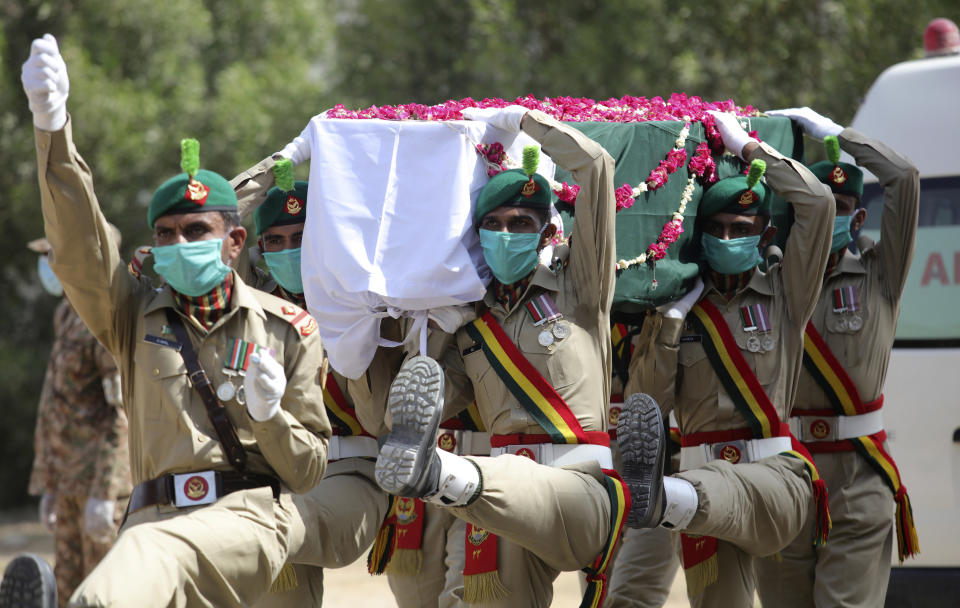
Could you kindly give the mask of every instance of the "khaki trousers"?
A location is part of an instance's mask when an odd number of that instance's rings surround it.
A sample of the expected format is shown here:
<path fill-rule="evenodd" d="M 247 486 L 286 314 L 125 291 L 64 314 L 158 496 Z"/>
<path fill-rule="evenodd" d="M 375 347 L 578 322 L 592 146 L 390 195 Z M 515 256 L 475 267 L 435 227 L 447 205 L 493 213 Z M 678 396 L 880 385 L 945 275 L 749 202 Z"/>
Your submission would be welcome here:
<path fill-rule="evenodd" d="M 694 485 L 699 501 L 697 512 L 685 532 L 692 535 L 713 536 L 720 540 L 718 551 L 718 580 L 696 595 L 688 595 L 692 608 L 753 606 L 755 586 L 754 558 L 775 555 L 797 537 L 809 517 L 814 517 L 812 484 L 802 460 L 777 454 L 756 462 L 734 465 L 722 460 L 712 461 L 703 467 L 676 474 Z M 812 543 L 812 537 L 808 535 L 807 541 Z"/>
<path fill-rule="evenodd" d="M 499 535 L 498 564 L 501 580 L 510 593 L 503 602 L 470 605 L 486 608 L 493 606 L 549 607 L 552 599 L 552 583 L 561 571 L 575 571 L 591 564 L 603 548 L 609 529 L 610 505 L 599 464 L 588 463 L 562 468 L 544 467 L 523 456 L 504 455 L 497 457 L 467 457 L 480 468 L 483 488 L 479 498 L 469 506 L 449 509 L 456 517 Z"/>
<path fill-rule="evenodd" d="M 387 496 L 373 481 L 374 461 L 355 458 L 329 462 L 327 475 L 307 494 L 293 496 L 293 501 L 302 515 L 308 532 L 296 563 L 290 563 L 297 584 L 291 588 L 268 592 L 256 604 L 256 608 L 317 607 L 322 606 L 323 588 L 323 568 L 339 568 L 351 564 L 366 553 L 373 542 L 386 512 L 388 501 Z"/>
<path fill-rule="evenodd" d="M 675 576 L 680 565 L 678 557 L 679 547 L 679 535 L 667 529 L 658 527 L 650 529 L 625 528 L 614 562 L 609 581 L 609 591 L 604 604 L 604 608 L 660 608 L 666 603 Z"/>
<path fill-rule="evenodd" d="M 895 504 L 891 490 L 865 459 L 855 452 L 817 453 L 815 460 L 821 475 L 827 483 L 833 524 L 827 544 L 816 548 L 809 541 L 814 521 L 811 516 L 796 539 L 781 552 L 782 561 L 758 560 L 756 566 L 760 597 L 765 606 L 804 607 L 819 606 L 879 607 L 883 605 L 888 583 L 894 538 L 893 527 Z"/>
<path fill-rule="evenodd" d="M 284 596 L 289 600 L 296 596 L 297 605 L 320 605 L 322 594 L 322 571 L 315 567 L 340 567 L 353 562 L 372 542 L 386 511 L 387 497 L 369 479 L 360 475 L 349 474 L 326 477 L 312 490 L 303 496 L 284 492 L 275 500 L 269 487 L 230 493 L 211 505 L 182 509 L 171 506 L 148 507 L 130 514 L 115 545 L 71 598 L 70 606 L 207 606 L 214 607 L 268 605 Z M 296 568 L 298 587 L 280 594 L 268 594 L 269 588 L 287 561 L 316 568 Z"/>

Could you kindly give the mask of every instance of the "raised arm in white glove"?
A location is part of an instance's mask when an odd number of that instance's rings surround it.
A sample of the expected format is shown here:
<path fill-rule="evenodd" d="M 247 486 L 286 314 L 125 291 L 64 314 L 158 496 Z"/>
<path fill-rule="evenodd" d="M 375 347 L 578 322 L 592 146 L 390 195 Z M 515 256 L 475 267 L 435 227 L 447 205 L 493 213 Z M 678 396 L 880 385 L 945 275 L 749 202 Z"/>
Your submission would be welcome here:
<path fill-rule="evenodd" d="M 799 123 L 802 129 L 810 136 L 821 140 L 830 135 L 838 135 L 843 131 L 843 127 L 830 119 L 821 115 L 815 111 L 808 107 L 802 107 L 768 111 L 764 113 L 771 116 L 785 116 Z"/>
<path fill-rule="evenodd" d="M 748 144 L 756 141 L 748 135 L 746 131 L 742 128 L 736 116 L 729 113 L 710 110 L 707 112 L 714 117 L 716 126 L 720 134 L 726 148 L 732 153 L 745 160 L 743 154 L 743 148 Z"/>
<path fill-rule="evenodd" d="M 60 53 L 56 39 L 51 34 L 46 34 L 41 38 L 35 39 L 32 43 L 30 56 L 22 66 L 21 81 L 29 102 L 34 124 L 37 128 L 48 131 L 57 131 L 63 128 L 67 121 L 66 104 L 69 92 L 69 82 L 66 65 Z"/>
<path fill-rule="evenodd" d="M 689 312 L 699 299 L 704 289 L 704 285 L 701 278 L 698 275 L 694 287 L 686 294 L 678 300 L 660 306 L 658 309 L 666 318 L 684 319 Z"/>
<path fill-rule="evenodd" d="M 244 389 L 246 397 L 246 406 L 250 417 L 259 422 L 265 421 L 273 417 L 280 410 L 280 403 L 286 387 L 287 382 L 283 368 L 269 353 L 261 351 L 252 355 L 250 359 L 251 363 L 246 372 L 244 383 Z"/>
<path fill-rule="evenodd" d="M 503 108 L 464 108 L 461 112 L 464 119 L 485 122 L 493 126 L 510 133 L 516 133 L 520 131 L 523 117 L 528 113 L 529 109 L 519 105 L 510 105 Z"/>
<path fill-rule="evenodd" d="M 83 529 L 86 534 L 95 540 L 102 542 L 111 540 L 114 534 L 114 515 L 116 507 L 116 501 L 89 497 L 86 501 L 83 518 Z"/>
<path fill-rule="evenodd" d="M 39 505 L 39 520 L 49 531 L 53 531 L 57 520 L 57 516 L 54 509 L 55 503 L 55 494 L 51 492 L 46 492 L 41 497 Z"/>

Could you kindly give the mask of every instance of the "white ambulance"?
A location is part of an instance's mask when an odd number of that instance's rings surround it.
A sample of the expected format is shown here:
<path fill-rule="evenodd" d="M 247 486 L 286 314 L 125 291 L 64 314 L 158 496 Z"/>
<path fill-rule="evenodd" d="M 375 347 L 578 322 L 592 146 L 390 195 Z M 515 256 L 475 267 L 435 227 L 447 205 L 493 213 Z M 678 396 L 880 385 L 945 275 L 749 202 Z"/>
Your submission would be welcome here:
<path fill-rule="evenodd" d="M 930 24 L 925 35 L 927 58 L 896 64 L 883 72 L 874 82 L 850 126 L 885 143 L 911 159 L 919 169 L 921 180 L 919 224 L 915 254 L 908 278 L 884 391 L 885 399 L 883 415 L 891 450 L 912 500 L 921 554 L 893 570 L 886 606 L 960 606 L 960 111 L 960 37 L 953 23 L 939 18 Z M 875 177 L 865 173 L 864 203 L 869 211 L 864 233 L 878 239 L 882 196 Z"/>

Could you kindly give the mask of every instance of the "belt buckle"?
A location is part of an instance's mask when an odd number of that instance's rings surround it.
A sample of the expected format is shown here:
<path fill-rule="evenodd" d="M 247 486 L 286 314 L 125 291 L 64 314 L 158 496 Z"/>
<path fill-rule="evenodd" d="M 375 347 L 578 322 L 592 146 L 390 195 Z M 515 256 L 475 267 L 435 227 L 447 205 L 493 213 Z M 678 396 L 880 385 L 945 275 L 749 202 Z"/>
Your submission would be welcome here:
<path fill-rule="evenodd" d="M 803 436 L 809 437 L 808 441 L 835 441 L 837 433 L 837 420 L 833 419 L 832 424 L 829 417 L 805 417 L 804 420 Z"/>
<path fill-rule="evenodd" d="M 529 458 L 535 462 L 541 462 L 541 446 L 537 444 L 531 444 L 527 445 L 514 445 L 508 446 L 507 453 L 508 453 Z"/>
<path fill-rule="evenodd" d="M 198 472 L 173 475 L 173 483 L 174 489 L 173 504 L 179 508 L 208 504 L 215 502 L 219 497 L 220 491 L 217 472 L 213 471 Z"/>
<path fill-rule="evenodd" d="M 747 445 L 745 440 L 735 440 L 727 442 L 713 444 L 711 448 L 713 460 L 724 460 L 732 464 L 736 464 L 742 461 L 746 462 L 750 460 L 746 450 Z"/>

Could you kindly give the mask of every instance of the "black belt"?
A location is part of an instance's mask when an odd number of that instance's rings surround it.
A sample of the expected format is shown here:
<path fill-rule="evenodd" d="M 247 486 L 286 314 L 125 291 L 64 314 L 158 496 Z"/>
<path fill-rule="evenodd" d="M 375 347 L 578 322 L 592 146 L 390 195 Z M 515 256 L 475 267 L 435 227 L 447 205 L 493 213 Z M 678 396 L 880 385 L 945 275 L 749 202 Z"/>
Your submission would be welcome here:
<path fill-rule="evenodd" d="M 131 513 L 143 508 L 156 505 L 166 505 L 175 504 L 174 475 L 165 475 L 160 477 L 140 483 L 134 489 L 131 495 L 127 512 Z M 249 473 L 242 474 L 231 471 L 214 471 L 216 483 L 216 496 L 221 497 L 233 492 L 262 487 L 271 487 L 275 499 L 279 498 L 280 492 L 280 483 L 278 479 L 272 476 Z"/>

